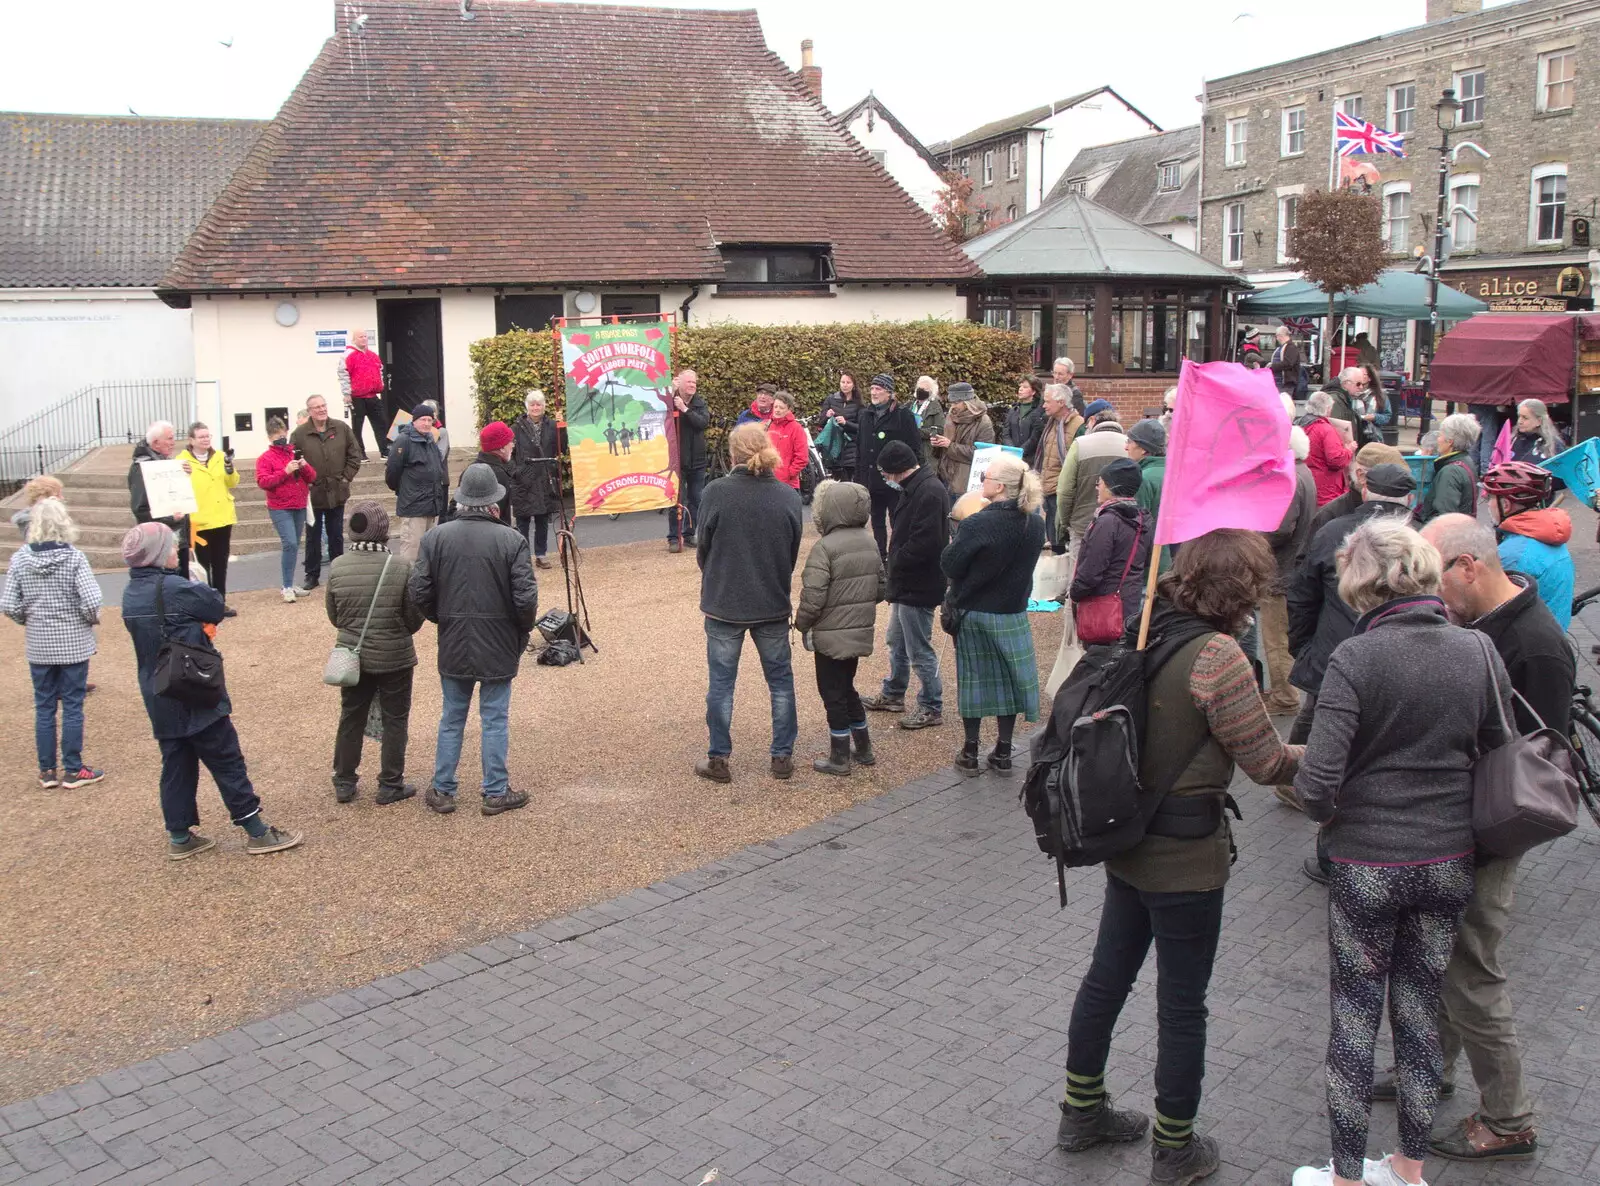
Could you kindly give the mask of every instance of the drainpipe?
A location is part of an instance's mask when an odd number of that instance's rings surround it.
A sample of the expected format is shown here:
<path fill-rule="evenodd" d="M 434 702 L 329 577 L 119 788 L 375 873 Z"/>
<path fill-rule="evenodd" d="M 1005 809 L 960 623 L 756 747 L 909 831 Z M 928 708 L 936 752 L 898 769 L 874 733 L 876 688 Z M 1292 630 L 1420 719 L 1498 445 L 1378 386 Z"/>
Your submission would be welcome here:
<path fill-rule="evenodd" d="M 701 291 L 700 283 L 694 283 L 691 288 L 689 295 L 680 306 L 681 325 L 687 325 L 690 320 L 690 307 Z"/>
<path fill-rule="evenodd" d="M 1197 254 L 1203 255 L 1203 215 L 1205 196 L 1206 137 L 1208 128 L 1209 108 L 1206 80 L 1202 79 L 1202 93 L 1200 99 L 1202 110 L 1200 125 L 1201 136 L 1199 160 L 1197 168 L 1196 244 L 1195 249 Z"/>

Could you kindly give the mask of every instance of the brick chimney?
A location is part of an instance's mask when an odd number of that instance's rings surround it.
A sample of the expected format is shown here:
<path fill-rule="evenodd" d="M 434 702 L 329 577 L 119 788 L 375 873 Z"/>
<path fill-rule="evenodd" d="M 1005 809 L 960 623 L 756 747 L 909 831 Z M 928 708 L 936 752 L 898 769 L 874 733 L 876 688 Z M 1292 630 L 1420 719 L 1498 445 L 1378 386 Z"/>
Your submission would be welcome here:
<path fill-rule="evenodd" d="M 1426 9 L 1426 23 L 1433 23 L 1458 16 L 1479 13 L 1482 9 L 1482 0 L 1427 0 Z"/>
<path fill-rule="evenodd" d="M 802 63 L 799 73 L 803 84 L 810 93 L 820 101 L 822 100 L 822 69 L 814 64 L 813 53 L 813 43 L 811 39 L 804 39 L 801 44 Z"/>

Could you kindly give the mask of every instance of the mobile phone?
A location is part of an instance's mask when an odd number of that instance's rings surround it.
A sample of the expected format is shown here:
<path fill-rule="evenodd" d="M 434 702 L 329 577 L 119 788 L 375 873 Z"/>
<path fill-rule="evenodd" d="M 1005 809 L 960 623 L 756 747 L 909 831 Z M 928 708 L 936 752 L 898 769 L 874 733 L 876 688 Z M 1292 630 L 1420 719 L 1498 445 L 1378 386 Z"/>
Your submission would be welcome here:
<path fill-rule="evenodd" d="M 296 461 L 303 460 L 303 452 L 298 446 L 292 447 L 292 459 Z"/>
<path fill-rule="evenodd" d="M 230 438 L 227 434 L 222 437 L 222 450 L 226 456 L 231 457 L 233 452 L 230 443 Z"/>

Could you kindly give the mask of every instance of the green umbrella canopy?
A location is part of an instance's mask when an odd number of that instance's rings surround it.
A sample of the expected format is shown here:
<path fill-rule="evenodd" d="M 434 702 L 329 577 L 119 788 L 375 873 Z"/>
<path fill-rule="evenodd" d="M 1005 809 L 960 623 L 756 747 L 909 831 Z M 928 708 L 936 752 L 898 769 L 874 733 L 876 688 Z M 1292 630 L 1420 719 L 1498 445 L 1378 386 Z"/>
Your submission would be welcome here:
<path fill-rule="evenodd" d="M 1427 276 L 1405 269 L 1384 270 L 1377 281 L 1353 292 L 1334 296 L 1333 312 L 1335 316 L 1366 316 L 1410 320 L 1425 320 L 1429 318 L 1428 295 L 1430 282 Z M 1238 302 L 1238 313 L 1251 316 L 1315 316 L 1327 314 L 1329 297 L 1314 282 L 1297 280 L 1247 296 Z M 1485 303 L 1441 282 L 1438 291 L 1438 312 L 1441 319 L 1463 319 L 1488 308 Z"/>

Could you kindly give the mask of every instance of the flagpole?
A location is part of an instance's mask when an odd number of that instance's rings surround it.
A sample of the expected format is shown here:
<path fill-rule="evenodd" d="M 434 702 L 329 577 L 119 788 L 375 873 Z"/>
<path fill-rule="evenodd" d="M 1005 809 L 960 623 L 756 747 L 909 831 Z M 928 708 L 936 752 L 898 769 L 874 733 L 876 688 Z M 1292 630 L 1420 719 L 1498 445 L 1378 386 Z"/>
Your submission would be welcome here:
<path fill-rule="evenodd" d="M 1329 193 L 1333 192 L 1337 189 L 1336 172 L 1338 156 L 1337 149 L 1337 120 L 1338 100 L 1336 96 L 1330 114 L 1330 152 Z"/>
<path fill-rule="evenodd" d="M 1150 560 L 1148 564 L 1148 577 L 1136 649 L 1140 651 L 1146 650 L 1154 597 L 1158 578 L 1161 549 L 1160 545 L 1153 545 Z"/>

